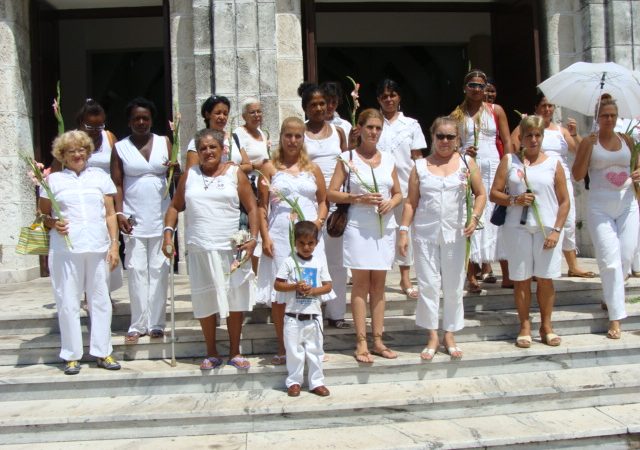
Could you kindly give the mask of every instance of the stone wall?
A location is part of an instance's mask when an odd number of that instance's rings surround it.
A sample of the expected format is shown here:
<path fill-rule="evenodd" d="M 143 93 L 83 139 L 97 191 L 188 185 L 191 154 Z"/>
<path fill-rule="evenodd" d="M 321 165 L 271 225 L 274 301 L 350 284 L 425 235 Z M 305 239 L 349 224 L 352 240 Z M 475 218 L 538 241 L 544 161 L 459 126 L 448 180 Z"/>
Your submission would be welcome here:
<path fill-rule="evenodd" d="M 34 256 L 22 256 L 15 253 L 20 227 L 31 223 L 35 216 L 35 192 L 26 175 L 26 167 L 16 153 L 20 151 L 33 155 L 30 57 L 28 25 L 29 21 L 28 6 L 29 2 L 21 0 L 2 0 L 0 4 L 0 127 L 2 134 L 0 141 L 0 191 L 2 195 L 0 199 L 0 257 L 0 284 L 25 281 L 39 276 L 38 258 Z"/>

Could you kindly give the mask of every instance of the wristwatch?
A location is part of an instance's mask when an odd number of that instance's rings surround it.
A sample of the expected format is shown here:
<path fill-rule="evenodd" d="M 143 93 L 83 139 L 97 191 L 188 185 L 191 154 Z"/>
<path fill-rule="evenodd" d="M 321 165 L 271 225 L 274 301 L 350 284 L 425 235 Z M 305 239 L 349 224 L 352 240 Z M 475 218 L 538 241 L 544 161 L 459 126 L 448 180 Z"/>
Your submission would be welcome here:
<path fill-rule="evenodd" d="M 409 227 L 407 226 L 399 226 L 398 230 L 400 231 L 404 231 L 409 232 Z"/>
<path fill-rule="evenodd" d="M 554 227 L 553 226 L 552 231 L 558 232 L 556 233 L 561 233 L 562 229 L 558 227 Z"/>
<path fill-rule="evenodd" d="M 516 195 L 512 195 L 510 196 L 509 197 L 509 206 L 511 206 L 515 205 L 517 197 Z"/>

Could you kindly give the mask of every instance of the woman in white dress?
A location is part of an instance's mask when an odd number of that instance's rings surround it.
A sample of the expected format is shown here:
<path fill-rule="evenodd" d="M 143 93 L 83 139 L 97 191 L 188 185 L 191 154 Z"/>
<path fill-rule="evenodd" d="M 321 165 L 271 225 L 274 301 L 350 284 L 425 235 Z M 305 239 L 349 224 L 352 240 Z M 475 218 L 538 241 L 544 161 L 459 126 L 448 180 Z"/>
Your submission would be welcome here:
<path fill-rule="evenodd" d="M 310 161 L 305 149 L 304 138 L 305 125 L 299 118 L 291 117 L 284 120 L 281 128 L 279 146 L 274 152 L 272 160 L 265 163 L 259 182 L 259 213 L 261 221 L 262 253 L 258 268 L 258 284 L 257 301 L 272 306 L 272 320 L 275 326 L 278 343 L 277 353 L 272 360 L 273 365 L 286 364 L 286 358 L 283 335 L 285 304 L 275 302 L 276 292 L 273 287 L 278 270 L 291 252 L 289 236 L 291 225 L 299 220 L 313 221 L 320 231 L 327 215 L 326 192 L 324 178 L 318 166 Z M 297 203 L 304 217 L 296 217 L 291 205 L 287 200 Z M 321 240 L 313 254 L 324 258 L 324 247 Z"/>
<path fill-rule="evenodd" d="M 247 174 L 251 169 L 251 163 L 245 151 L 240 148 L 234 140 L 232 143 L 230 134 L 224 131 L 229 119 L 231 104 L 228 98 L 224 96 L 212 95 L 201 105 L 201 113 L 206 127 L 211 129 L 225 132 L 225 136 L 223 151 L 222 162 L 229 161 L 240 166 L 240 168 Z M 186 166 L 186 171 L 193 165 L 199 164 L 199 158 L 195 144 L 195 140 L 191 139 L 187 145 Z"/>
<path fill-rule="evenodd" d="M 596 111 L 599 131 L 584 139 L 580 144 L 572 170 L 573 177 L 579 182 L 589 173 L 590 187 L 588 194 L 588 227 L 595 249 L 602 285 L 604 301 L 608 309 L 609 321 L 608 338 L 617 339 L 621 337 L 620 321 L 626 317 L 624 281 L 628 274 L 637 244 L 639 223 L 638 203 L 636 197 L 637 184 L 640 180 L 640 172 L 637 161 L 633 161 L 635 168 L 632 172 L 630 166 L 633 144 L 629 136 L 614 131 L 618 114 L 617 105 L 609 94 L 604 94 Z"/>
<path fill-rule="evenodd" d="M 417 120 L 406 116 L 400 111 L 401 95 L 400 86 L 394 80 L 385 79 L 377 85 L 376 94 L 380 109 L 384 117 L 384 124 L 378 147 L 380 151 L 387 152 L 394 156 L 403 199 L 407 199 L 409 175 L 414 165 L 414 160 L 422 158 L 421 150 L 427 147 L 423 132 Z M 418 292 L 412 285 L 410 277 L 410 268 L 413 264 L 413 251 L 410 238 L 408 248 L 404 255 L 396 252 L 395 263 L 399 265 L 400 275 L 400 288 L 407 297 L 413 299 L 418 299 Z M 397 222 L 401 220 L 403 208 L 401 204 L 393 211 Z"/>
<path fill-rule="evenodd" d="M 504 153 L 509 153 L 512 147 L 508 122 L 503 108 L 499 105 L 484 102 L 484 91 L 488 77 L 482 71 L 473 70 L 464 77 L 465 100 L 450 114 L 463 126 L 462 142 L 461 147 L 470 156 L 474 158 L 479 168 L 485 191 L 490 191 L 501 156 L 498 146 L 500 142 Z M 472 239 L 470 264 L 467 275 L 468 286 L 467 290 L 471 293 L 479 293 L 481 289 L 476 278 L 488 283 L 496 283 L 497 279 L 493 274 L 491 267 L 491 263 L 498 259 L 497 250 L 498 228 L 489 221 L 494 208 L 493 204 L 489 202 L 486 207 L 481 222 L 482 229 L 473 234 Z"/>
<path fill-rule="evenodd" d="M 416 311 L 416 324 L 428 330 L 428 342 L 420 355 L 423 360 L 432 360 L 440 345 L 438 333 L 440 293 L 443 292 L 443 309 L 442 328 L 444 332 L 444 347 L 453 360 L 462 358 L 462 352 L 455 343 L 454 333 L 464 328 L 463 291 L 465 276 L 466 241 L 475 231 L 486 203 L 486 194 L 476 164 L 471 157 L 459 155 L 458 148 L 460 142 L 458 121 L 448 117 L 442 117 L 435 120 L 431 128 L 433 151 L 427 158 L 416 161 L 409 178 L 408 197 L 405 201 L 398 241 L 398 247 L 402 255 L 407 253 L 409 238 L 409 226 L 413 222 L 414 257 L 419 289 L 419 298 Z M 466 190 L 469 182 L 474 195 L 471 220 L 467 220 Z"/>
<path fill-rule="evenodd" d="M 112 357 L 111 330 L 112 309 L 108 294 L 107 273 L 119 264 L 117 226 L 113 200 L 116 189 L 110 178 L 101 170 L 87 166 L 87 159 L 93 148 L 92 140 L 82 131 L 73 130 L 65 133 L 56 138 L 53 144 L 53 155 L 66 169 L 48 176 L 48 183 L 60 207 L 65 221 L 52 217 L 52 206 L 45 190 L 41 190 L 39 205 L 45 227 L 51 230 L 50 239 L 49 265 L 52 285 L 57 308 L 61 342 L 60 356 L 65 362 L 65 374 L 74 375 L 80 372 L 79 360 L 83 357 L 83 342 L 80 318 L 80 305 L 83 293 L 86 293 L 91 322 L 91 332 L 89 353 L 97 359 L 97 366 L 110 370 L 119 370 L 121 365 Z M 65 243 L 64 235 L 69 237 L 71 248 Z"/>
<path fill-rule="evenodd" d="M 520 328 L 516 341 L 516 347 L 529 348 L 532 342 L 530 313 L 532 276 L 537 278 L 536 295 L 540 311 L 541 322 L 539 332 L 542 343 L 551 346 L 560 346 L 561 338 L 554 333 L 551 319 L 555 298 L 553 279 L 561 276 L 561 246 L 557 243 L 562 240 L 563 228 L 569 209 L 569 199 L 563 167 L 559 161 L 546 155 L 541 149 L 545 128 L 544 119 L 538 116 L 527 116 L 520 123 L 520 141 L 523 148 L 519 154 L 507 154 L 500 162 L 490 194 L 492 201 L 497 204 L 507 206 L 506 218 L 502 230 L 511 279 L 514 283 L 514 297 L 520 323 Z M 508 194 L 503 191 L 508 186 Z"/>
<path fill-rule="evenodd" d="M 552 122 L 556 106 L 547 100 L 543 93 L 539 92 L 536 99 L 535 114 L 543 118 L 545 122 L 545 131 L 541 150 L 548 156 L 560 162 L 564 170 L 566 179 L 570 202 L 569 213 L 564 228 L 562 247 L 562 251 L 568 266 L 568 277 L 593 278 L 597 275 L 593 272 L 584 270 L 578 267 L 576 239 L 576 217 L 574 192 L 569 165 L 569 153 L 576 154 L 576 144 L 568 129 Z M 517 126 L 512 133 L 511 138 L 515 148 L 520 148 L 520 130 Z"/>
<path fill-rule="evenodd" d="M 352 271 L 351 307 L 356 333 L 356 350 L 354 355 L 357 361 L 363 363 L 373 363 L 372 354 L 391 359 L 396 358 L 397 354 L 385 346 L 382 339 L 385 304 L 384 291 L 387 271 L 391 269 L 394 261 L 397 224 L 392 210 L 403 200 L 393 156 L 376 148 L 383 128 L 383 116 L 378 110 L 366 109 L 358 116 L 359 145 L 353 150 L 342 153 L 330 183 L 328 196 L 330 201 L 336 203 L 350 203 L 347 226 L 344 232 L 344 265 Z M 366 301 L 369 297 L 372 321 L 373 345 L 369 352 L 366 328 Z M 340 192 L 347 175 L 350 177 L 351 193 Z"/>
<path fill-rule="evenodd" d="M 117 189 L 115 204 L 120 231 L 125 235 L 125 265 L 127 269 L 131 314 L 131 323 L 125 339 L 125 344 L 135 344 L 141 336 L 148 334 L 153 338 L 164 337 L 165 317 L 165 306 L 167 297 L 169 262 L 161 252 L 163 218 L 170 201 L 169 197 L 164 195 L 167 184 L 167 174 L 171 152 L 171 145 L 168 137 L 155 135 L 151 130 L 155 107 L 153 103 L 143 98 L 136 98 L 129 103 L 126 109 L 131 135 L 115 144 L 111 160 L 111 175 Z"/>
<path fill-rule="evenodd" d="M 223 150 L 224 132 L 205 128 L 197 133 L 195 139 L 200 163 L 191 167 L 182 177 L 164 219 L 164 240 L 162 249 L 167 258 L 171 258 L 173 250 L 173 237 L 179 212 L 185 211 L 185 238 L 194 316 L 199 320 L 206 344 L 207 354 L 199 367 L 203 370 L 215 369 L 222 364 L 216 345 L 216 314 L 226 319 L 230 343 L 228 364 L 240 369 L 249 369 L 250 363 L 240 352 L 240 341 L 244 311 L 250 311 L 253 307 L 253 273 L 249 270 L 247 276 L 241 276 L 237 283 L 230 276 L 234 261 L 239 253 L 240 261 L 251 256 L 255 247 L 258 230 L 258 217 L 256 201 L 247 177 L 237 166 L 221 163 Z M 250 237 L 243 245 L 235 246 L 232 242 L 233 235 L 237 233 L 241 202 L 249 215 Z M 244 270 L 240 265 L 238 271 Z"/>
<path fill-rule="evenodd" d="M 327 120 L 327 101 L 326 92 L 317 85 L 310 83 L 302 83 L 298 90 L 307 119 L 304 137 L 306 150 L 310 160 L 321 169 L 327 189 L 335 168 L 336 159 L 347 147 L 346 137 L 341 127 Z M 325 314 L 329 326 L 342 329 L 349 328 L 350 324 L 344 320 L 346 309 L 347 271 L 343 262 L 343 237 L 332 237 L 327 234 L 326 229 L 321 227 L 325 253 L 334 291 L 336 298 L 330 302 L 326 303 Z M 335 210 L 335 204 L 329 204 L 329 212 Z"/>

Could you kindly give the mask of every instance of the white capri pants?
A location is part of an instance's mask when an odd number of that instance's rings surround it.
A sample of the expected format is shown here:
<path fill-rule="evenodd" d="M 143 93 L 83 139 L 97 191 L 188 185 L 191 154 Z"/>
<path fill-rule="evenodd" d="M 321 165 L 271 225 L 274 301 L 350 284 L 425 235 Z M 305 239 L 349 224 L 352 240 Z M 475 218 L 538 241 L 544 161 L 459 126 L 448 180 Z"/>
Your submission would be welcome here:
<path fill-rule="evenodd" d="M 430 330 L 438 330 L 440 288 L 443 292 L 443 309 L 442 330 L 454 332 L 464 328 L 463 286 L 466 272 L 464 267 L 466 248 L 466 239 L 462 236 L 458 236 L 454 242 L 446 243 L 441 241 L 436 243 L 427 241 L 418 237 L 414 237 L 414 257 L 419 296 L 416 309 L 416 325 Z"/>
<path fill-rule="evenodd" d="M 564 225 L 564 236 L 562 242 L 562 251 L 574 251 L 577 249 L 575 232 L 576 228 L 576 213 L 573 183 L 569 177 L 567 177 L 567 189 L 569 194 L 570 206 L 567 218 Z"/>
<path fill-rule="evenodd" d="M 544 249 L 545 238 L 538 226 L 518 226 L 504 226 L 502 231 L 509 268 L 510 278 L 514 281 L 522 281 L 530 279 L 534 276 L 543 279 L 553 279 L 561 276 L 561 264 L 562 256 L 561 245 L 557 245 L 552 249 Z M 562 242 L 564 230 L 559 237 L 558 243 Z M 551 229 L 545 227 L 545 233 L 549 233 Z"/>
<path fill-rule="evenodd" d="M 57 309 L 61 340 L 60 358 L 66 361 L 76 361 L 81 359 L 83 355 L 83 343 L 80 319 L 80 303 L 86 291 L 87 301 L 91 323 L 90 330 L 90 344 L 89 353 L 94 357 L 104 358 L 112 353 L 111 332 L 112 306 L 109 297 L 108 280 L 108 270 L 106 262 L 106 252 L 96 253 L 90 253 L 50 252 L 48 260 L 52 286 Z"/>
<path fill-rule="evenodd" d="M 333 292 L 337 295 L 333 300 L 326 303 L 324 314 L 327 319 L 334 320 L 344 319 L 346 311 L 347 275 L 347 270 L 344 266 L 343 259 L 343 237 L 333 238 L 328 235 L 325 226 L 323 233 L 326 256 L 327 264 L 332 283 Z"/>
<path fill-rule="evenodd" d="M 166 313 L 165 309 L 167 298 L 168 280 L 170 261 L 161 251 L 163 237 L 141 238 L 131 236 L 126 238 L 125 252 L 126 256 L 126 267 L 128 271 L 128 280 L 131 314 L 131 323 L 128 332 L 148 333 L 152 330 L 164 330 L 166 319 Z"/>
<path fill-rule="evenodd" d="M 621 199 L 617 190 L 615 197 L 605 190 L 594 193 L 589 192 L 588 227 L 594 246 L 602 285 L 604 300 L 608 308 L 609 320 L 620 320 L 626 318 L 624 281 L 629 271 L 636 248 L 638 236 L 639 220 L 638 203 L 633 199 L 629 201 L 624 201 L 626 196 Z"/>
<path fill-rule="evenodd" d="M 412 266 L 414 263 L 412 235 L 413 231 L 411 226 L 408 232 L 408 246 L 406 256 L 402 256 L 396 245 L 395 263 L 399 266 Z M 397 224 L 401 224 L 402 216 L 403 209 L 406 198 L 403 198 L 402 202 L 394 208 L 394 213 L 395 219 Z M 396 242 L 398 241 L 400 232 L 399 229 L 396 229 Z"/>
<path fill-rule="evenodd" d="M 322 369 L 322 362 L 324 355 L 323 346 L 322 321 L 322 316 L 319 315 L 315 320 L 300 320 L 285 315 L 284 320 L 284 342 L 287 356 L 286 363 L 288 374 L 286 381 L 287 388 L 295 384 L 302 385 L 304 372 L 305 358 L 308 365 L 308 379 L 309 391 L 324 385 L 324 377 Z"/>

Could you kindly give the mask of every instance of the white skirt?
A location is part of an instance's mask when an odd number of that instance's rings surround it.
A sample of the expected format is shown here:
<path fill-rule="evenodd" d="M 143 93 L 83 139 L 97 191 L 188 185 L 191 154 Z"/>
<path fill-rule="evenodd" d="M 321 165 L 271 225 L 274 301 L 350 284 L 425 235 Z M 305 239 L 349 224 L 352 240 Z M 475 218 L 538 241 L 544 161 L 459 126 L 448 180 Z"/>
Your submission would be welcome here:
<path fill-rule="evenodd" d="M 391 270 L 395 257 L 396 228 L 388 228 L 384 230 L 384 235 L 381 237 L 379 228 L 370 229 L 368 228 L 359 228 L 348 223 L 343 236 L 344 247 L 344 266 L 351 269 L 364 270 Z"/>
<path fill-rule="evenodd" d="M 222 318 L 226 318 L 230 312 L 251 311 L 255 303 L 255 282 L 252 272 L 243 283 L 236 287 L 229 283 L 231 265 L 236 252 L 232 250 L 217 250 L 204 251 L 190 248 L 187 253 L 187 259 L 191 290 L 191 296 L 194 318 L 205 318 L 217 313 Z M 251 268 L 250 261 L 244 264 Z"/>

